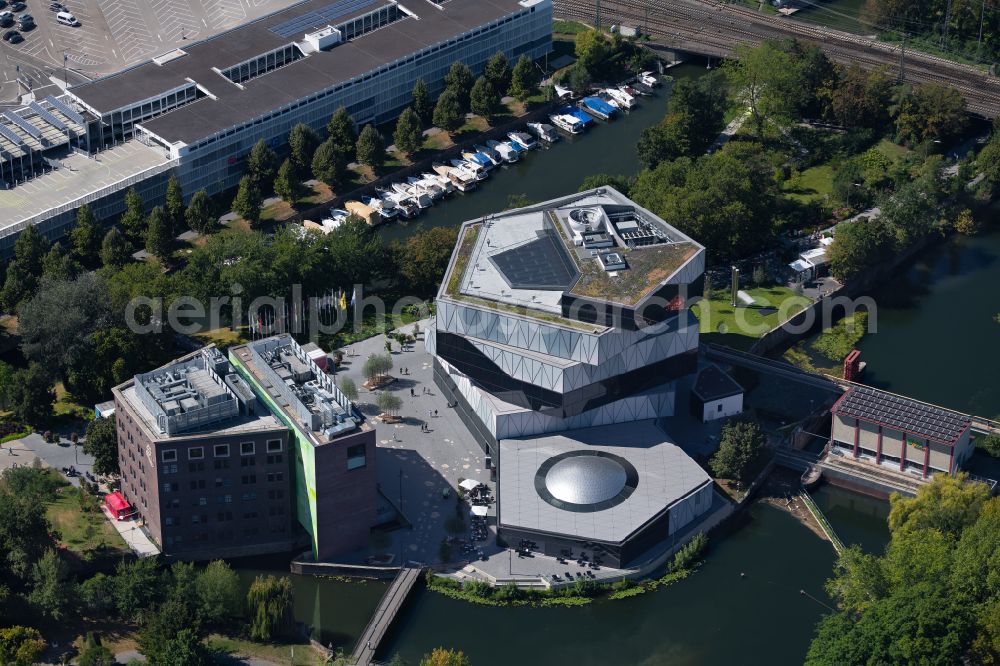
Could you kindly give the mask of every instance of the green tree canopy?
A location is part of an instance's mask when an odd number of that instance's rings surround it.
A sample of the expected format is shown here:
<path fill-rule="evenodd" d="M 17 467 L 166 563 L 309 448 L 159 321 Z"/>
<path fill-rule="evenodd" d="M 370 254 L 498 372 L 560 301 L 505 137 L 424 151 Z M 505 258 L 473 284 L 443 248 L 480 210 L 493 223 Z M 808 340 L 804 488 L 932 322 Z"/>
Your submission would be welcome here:
<path fill-rule="evenodd" d="M 748 481 L 747 475 L 752 469 L 754 464 L 759 458 L 763 451 L 765 440 L 764 434 L 755 422 L 744 420 L 729 421 L 723 428 L 719 447 L 710 460 L 710 465 L 715 475 L 720 477 L 737 480 L 743 482 Z"/>
<path fill-rule="evenodd" d="M 463 652 L 452 649 L 447 649 L 442 647 L 438 647 L 422 657 L 419 666 L 471 666 L 471 661 Z"/>
<path fill-rule="evenodd" d="M 262 197 L 260 190 L 248 176 L 244 176 L 240 181 L 237 193 L 232 205 L 233 211 L 239 215 L 249 223 L 251 227 L 254 227 L 260 222 Z"/>
<path fill-rule="evenodd" d="M 452 90 L 455 94 L 460 108 L 463 114 L 469 110 L 469 97 L 475 78 L 470 68 L 464 62 L 456 61 L 451 66 L 444 80 L 446 88 Z"/>
<path fill-rule="evenodd" d="M 863 128 L 880 129 L 886 126 L 889 120 L 888 110 L 890 106 L 892 91 L 892 82 L 883 70 L 864 70 L 855 63 L 844 69 L 837 83 L 831 90 L 830 108 L 834 119 L 838 124 L 851 128 Z"/>
<path fill-rule="evenodd" d="M 138 242 L 144 239 L 146 216 L 145 205 L 137 190 L 133 187 L 128 190 L 125 197 L 125 210 L 120 219 L 119 224 L 128 238 L 134 242 Z"/>
<path fill-rule="evenodd" d="M 247 595 L 247 607 L 250 620 L 249 632 L 251 639 L 259 641 L 270 641 L 291 636 L 294 629 L 293 604 L 293 596 L 291 582 L 287 577 L 258 576 L 251 585 Z"/>
<path fill-rule="evenodd" d="M 357 139 L 357 130 L 353 119 L 348 113 L 346 107 L 339 107 L 331 117 L 326 126 L 328 136 L 327 140 L 331 141 L 336 151 L 342 158 L 345 165 L 355 158 L 355 146 Z"/>
<path fill-rule="evenodd" d="M 200 234 L 207 234 L 213 229 L 216 223 L 216 217 L 213 203 L 206 191 L 203 189 L 198 191 L 192 196 L 185 213 L 185 219 L 189 228 Z"/>
<path fill-rule="evenodd" d="M 165 199 L 165 203 L 164 207 L 167 214 L 172 236 L 180 235 L 184 222 L 184 215 L 185 211 L 183 191 L 179 179 L 173 174 L 171 174 L 168 183 Z"/>
<path fill-rule="evenodd" d="M 448 88 L 439 97 L 433 112 L 433 124 L 447 132 L 452 133 L 463 125 L 464 121 L 464 113 L 461 103 L 457 94 L 453 89 Z"/>
<path fill-rule="evenodd" d="M 360 163 L 370 167 L 373 171 L 378 172 L 384 163 L 385 159 L 385 146 L 381 135 L 373 125 L 367 124 L 363 129 L 359 135 L 356 147 L 357 158 Z"/>
<path fill-rule="evenodd" d="M 411 155 L 421 148 L 423 138 L 420 119 L 418 115 L 412 108 L 408 107 L 401 114 L 398 119 L 393 137 L 394 143 L 397 149 L 402 152 Z"/>
<path fill-rule="evenodd" d="M 57 622 L 67 617 L 74 609 L 76 593 L 75 584 L 67 564 L 54 549 L 48 549 L 32 568 L 32 587 L 29 597 L 30 603 L 46 617 Z"/>
<path fill-rule="evenodd" d="M 0 478 L 0 552 L 5 553 L 5 557 L 0 559 L 0 577 L 5 581 L 28 581 L 33 566 L 53 544 L 50 534 L 50 527 L 46 514 L 46 503 L 48 497 L 41 499 L 32 493 L 24 492 L 10 482 L 17 474 L 17 470 L 7 469 Z"/>
<path fill-rule="evenodd" d="M 488 80 L 494 91 L 501 95 L 505 93 L 511 86 L 512 74 L 508 58 L 504 52 L 499 51 L 487 61 L 484 72 L 484 76 Z"/>
<path fill-rule="evenodd" d="M 499 98 L 494 88 L 489 79 L 484 76 L 480 76 L 476 81 L 473 86 L 470 93 L 470 103 L 471 111 L 477 115 L 491 120 L 497 112 L 499 104 Z"/>
<path fill-rule="evenodd" d="M 421 296 L 429 296 L 436 292 L 445 272 L 457 239 L 457 227 L 434 227 L 413 235 L 404 243 L 393 245 L 392 250 L 394 263 L 398 268 L 400 276 L 412 293 Z"/>
<path fill-rule="evenodd" d="M 113 226 L 104 236 L 101 243 L 100 258 L 103 265 L 107 267 L 119 268 L 131 261 L 133 249 L 129 241 L 117 226 Z"/>
<path fill-rule="evenodd" d="M 250 177 L 260 190 L 267 191 L 271 186 L 275 176 L 278 162 L 276 153 L 262 138 L 253 147 L 247 159 L 245 175 Z"/>
<path fill-rule="evenodd" d="M 23 422 L 36 427 L 44 425 L 51 418 L 53 406 L 55 402 L 55 392 L 52 386 L 53 379 L 48 368 L 39 362 L 32 362 L 28 367 L 17 371 L 14 376 L 14 382 L 10 396 L 11 407 L 15 416 Z"/>
<path fill-rule="evenodd" d="M 197 576 L 195 584 L 200 618 L 209 625 L 224 627 L 241 613 L 244 595 L 238 574 L 223 560 L 213 560 Z"/>
<path fill-rule="evenodd" d="M 522 102 L 526 101 L 531 96 L 538 94 L 538 86 L 541 78 L 540 74 L 531 59 L 523 53 L 518 60 L 512 72 L 509 93 L 518 100 Z"/>
<path fill-rule="evenodd" d="M 94 458 L 94 472 L 99 475 L 119 474 L 116 421 L 114 414 L 106 418 L 93 419 L 87 426 L 83 447 L 84 452 Z"/>
<path fill-rule="evenodd" d="M 84 204 L 78 209 L 76 223 L 70 233 L 70 239 L 73 255 L 77 260 L 88 266 L 96 263 L 99 257 L 103 235 L 101 226 L 89 205 Z"/>
<path fill-rule="evenodd" d="M 152 210 L 148 219 L 145 240 L 145 251 L 165 262 L 170 258 L 173 249 L 174 237 L 172 230 L 172 225 L 163 207 L 155 206 Z"/>
<path fill-rule="evenodd" d="M 289 157 L 298 173 L 307 173 L 311 165 L 313 155 L 320 142 L 318 135 L 311 127 L 303 123 L 299 123 L 290 130 L 288 141 L 290 153 Z"/>
<path fill-rule="evenodd" d="M 426 84 L 423 79 L 418 79 L 414 85 L 412 93 L 412 102 L 411 107 L 417 114 L 421 121 L 422 125 L 431 122 L 434 105 Z"/>
<path fill-rule="evenodd" d="M 935 82 L 922 83 L 911 90 L 903 90 L 896 111 L 895 119 L 898 139 L 903 143 L 914 145 L 928 141 L 937 142 L 947 142 L 961 134 L 967 123 L 965 100 L 957 89 L 949 85 Z"/>
<path fill-rule="evenodd" d="M 0 662 L 6 666 L 31 666 L 36 663 L 46 648 L 46 643 L 37 629 L 17 625 L 0 629 Z"/>
<path fill-rule="evenodd" d="M 151 610 L 163 597 L 165 591 L 156 558 L 148 557 L 119 563 L 114 574 L 114 590 L 115 606 L 120 617 L 129 622 L 141 622 L 151 615 Z M 172 613 L 185 622 L 180 627 L 189 625 L 186 610 Z M 164 613 L 163 621 L 169 620 L 171 613 Z"/>
<path fill-rule="evenodd" d="M 586 30 L 576 35 L 575 54 L 580 65 L 590 73 L 596 72 L 610 55 L 612 48 L 610 41 L 604 33 L 597 30 Z"/>
<path fill-rule="evenodd" d="M 338 152 L 337 143 L 329 137 L 318 147 L 314 154 L 311 166 L 313 176 L 317 179 L 330 185 L 334 184 L 343 177 L 346 167 L 346 160 L 343 154 Z"/>
<path fill-rule="evenodd" d="M 293 163 L 290 158 L 284 160 L 279 168 L 274 181 L 274 192 L 292 206 L 294 206 L 303 198 L 308 194 L 308 190 L 302 183 L 300 174 Z"/>
<path fill-rule="evenodd" d="M 762 136 L 768 123 L 787 124 L 797 118 L 802 92 L 806 86 L 800 63 L 793 59 L 789 53 L 782 49 L 779 43 L 765 41 L 755 45 L 748 43 L 738 44 L 735 49 L 735 59 L 728 62 L 726 71 L 732 85 L 749 108 L 751 121 L 757 135 Z"/>

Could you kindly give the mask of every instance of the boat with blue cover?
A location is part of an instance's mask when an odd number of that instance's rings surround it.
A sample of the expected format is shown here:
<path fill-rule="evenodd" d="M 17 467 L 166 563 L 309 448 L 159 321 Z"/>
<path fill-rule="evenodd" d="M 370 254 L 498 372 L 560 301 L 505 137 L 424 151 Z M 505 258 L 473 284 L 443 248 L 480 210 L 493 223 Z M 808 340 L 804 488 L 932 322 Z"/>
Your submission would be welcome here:
<path fill-rule="evenodd" d="M 567 106 L 560 113 L 571 115 L 575 118 L 580 121 L 584 129 L 591 127 L 595 122 L 593 117 L 581 109 L 571 106 Z"/>
<path fill-rule="evenodd" d="M 606 101 L 597 96 L 589 96 L 583 98 L 579 103 L 580 108 L 592 115 L 603 120 L 608 120 L 615 115 L 617 109 Z"/>

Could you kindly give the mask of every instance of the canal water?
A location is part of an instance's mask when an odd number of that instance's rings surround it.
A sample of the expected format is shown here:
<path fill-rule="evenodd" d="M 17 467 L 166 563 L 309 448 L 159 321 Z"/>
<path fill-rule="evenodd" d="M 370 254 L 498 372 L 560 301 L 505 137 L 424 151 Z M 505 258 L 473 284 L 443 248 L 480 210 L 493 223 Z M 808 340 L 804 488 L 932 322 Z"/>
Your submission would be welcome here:
<path fill-rule="evenodd" d="M 965 412 L 993 418 L 1000 417 L 1000 323 L 995 318 L 1000 311 L 997 287 L 1000 283 L 1000 229 L 975 237 L 954 236 L 922 253 L 871 294 L 877 305 L 877 332 L 865 336 L 858 347 L 867 366 L 861 379 L 864 383 Z"/>
<path fill-rule="evenodd" d="M 874 32 L 870 26 L 862 24 L 859 20 L 860 10 L 866 0 L 796 0 L 795 4 L 803 8 L 793 15 L 793 19 L 804 21 L 836 29 L 859 34 L 870 34 Z"/>
<path fill-rule="evenodd" d="M 835 555 L 832 547 L 785 512 L 767 505 L 755 505 L 748 511 L 743 525 L 712 543 L 705 562 L 693 576 L 670 587 L 627 600 L 598 601 L 584 608 L 498 608 L 472 605 L 423 590 L 416 591 L 396 621 L 378 656 L 387 659 L 397 651 L 410 664 L 418 663 L 421 655 L 440 645 L 464 650 L 476 666 L 506 665 L 511 663 L 595 665 L 618 664 L 658 665 L 801 664 L 816 623 L 829 608 L 823 585 L 830 574 Z M 238 566 L 247 584 L 259 572 L 290 576 L 294 586 L 296 619 L 317 628 L 316 639 L 350 650 L 387 586 L 380 582 L 356 583 L 287 574 L 287 561 L 256 559 Z M 843 539 L 880 552 L 886 540 L 884 517 L 879 524 L 877 509 L 866 499 L 836 488 L 821 488 L 816 498 Z"/>
<path fill-rule="evenodd" d="M 665 85 L 658 88 L 654 96 L 641 98 L 639 107 L 609 122 L 598 122 L 587 133 L 574 137 L 565 137 L 552 146 L 533 151 L 517 163 L 494 170 L 489 178 L 481 183 L 478 189 L 468 194 L 457 194 L 427 210 L 421 217 L 406 223 L 394 222 L 379 228 L 385 241 L 404 240 L 419 230 L 437 226 L 456 226 L 465 221 L 503 210 L 510 195 L 524 194 L 532 203 L 575 193 L 585 178 L 591 174 L 634 175 L 642 168 L 637 157 L 636 146 L 643 129 L 659 122 L 665 114 L 670 87 Z M 691 64 L 674 67 L 667 71 L 676 79 L 700 76 L 707 71 L 705 67 Z"/>

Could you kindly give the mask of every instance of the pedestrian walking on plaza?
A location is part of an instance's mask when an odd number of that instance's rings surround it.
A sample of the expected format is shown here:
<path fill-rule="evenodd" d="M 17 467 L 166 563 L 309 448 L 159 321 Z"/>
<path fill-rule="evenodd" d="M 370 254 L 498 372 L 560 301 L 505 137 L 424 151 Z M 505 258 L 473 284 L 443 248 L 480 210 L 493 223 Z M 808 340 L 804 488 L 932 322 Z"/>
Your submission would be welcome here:
<path fill-rule="evenodd" d="M 435 409 L 434 412 L 434 417 L 437 417 L 438 415 L 438 410 Z"/>

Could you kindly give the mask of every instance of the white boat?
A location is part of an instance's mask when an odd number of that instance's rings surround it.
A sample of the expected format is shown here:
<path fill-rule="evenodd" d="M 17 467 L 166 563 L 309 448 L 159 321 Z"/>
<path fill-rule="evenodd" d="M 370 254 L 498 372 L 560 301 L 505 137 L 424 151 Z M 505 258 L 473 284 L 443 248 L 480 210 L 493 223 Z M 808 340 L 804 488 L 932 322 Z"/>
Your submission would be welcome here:
<path fill-rule="evenodd" d="M 619 101 L 613 97 L 608 93 L 603 90 L 598 92 L 597 96 L 602 100 L 619 111 L 623 109 L 623 105 Z"/>
<path fill-rule="evenodd" d="M 530 150 L 538 148 L 538 144 L 533 140 L 529 134 L 522 132 L 515 132 L 513 131 L 508 133 L 508 137 L 526 150 Z"/>
<path fill-rule="evenodd" d="M 446 195 L 454 192 L 454 185 L 446 176 L 442 176 L 431 172 L 426 172 L 420 175 L 426 181 L 440 186 L 444 191 Z"/>
<path fill-rule="evenodd" d="M 660 81 L 656 75 L 651 71 L 644 71 L 639 74 L 639 80 L 644 84 L 651 87 L 655 87 L 659 85 Z"/>
<path fill-rule="evenodd" d="M 462 167 L 458 167 L 450 170 L 447 176 L 458 190 L 464 193 L 476 189 L 478 180 L 476 174 Z"/>
<path fill-rule="evenodd" d="M 381 196 L 388 199 L 397 207 L 400 212 L 400 216 L 407 219 L 415 217 L 420 213 L 420 209 L 417 204 L 410 195 L 401 193 L 391 189 L 381 190 Z"/>
<path fill-rule="evenodd" d="M 387 221 L 398 217 L 399 211 L 392 202 L 388 202 L 380 197 L 362 197 L 362 203 L 379 212 L 380 216 Z"/>
<path fill-rule="evenodd" d="M 606 93 L 612 99 L 618 102 L 620 108 L 631 109 L 637 105 L 637 100 L 622 88 L 609 88 L 601 92 Z"/>
<path fill-rule="evenodd" d="M 513 163 L 519 160 L 519 152 L 513 149 L 509 144 L 495 140 L 488 141 L 488 145 L 495 150 L 503 161 L 509 163 Z"/>
<path fill-rule="evenodd" d="M 433 202 L 430 194 L 421 188 L 409 184 L 399 183 L 393 183 L 391 187 L 397 193 L 408 197 L 414 201 L 420 209 L 425 209 L 430 207 Z"/>
<path fill-rule="evenodd" d="M 343 209 L 331 208 L 329 211 L 330 215 L 330 219 L 335 221 L 342 222 L 346 220 L 350 215 L 348 211 Z"/>
<path fill-rule="evenodd" d="M 461 168 L 473 174 L 476 180 L 485 180 L 488 176 L 488 172 L 478 164 L 464 160 L 454 159 L 450 163 L 456 167 Z"/>
<path fill-rule="evenodd" d="M 409 176 L 406 181 L 418 191 L 425 191 L 434 202 L 444 197 L 445 190 L 435 182 L 430 182 L 426 181 L 421 177 Z"/>
<path fill-rule="evenodd" d="M 545 123 L 533 122 L 527 124 L 528 130 L 544 141 L 551 143 L 558 141 L 559 136 L 554 127 Z"/>
<path fill-rule="evenodd" d="M 495 165 L 494 161 L 487 155 L 476 151 L 464 151 L 461 156 L 467 161 L 478 165 L 486 170 L 491 170 Z"/>
<path fill-rule="evenodd" d="M 584 124 L 577 118 L 568 114 L 554 114 L 549 116 L 549 118 L 555 126 L 571 134 L 581 134 L 584 130 Z"/>

